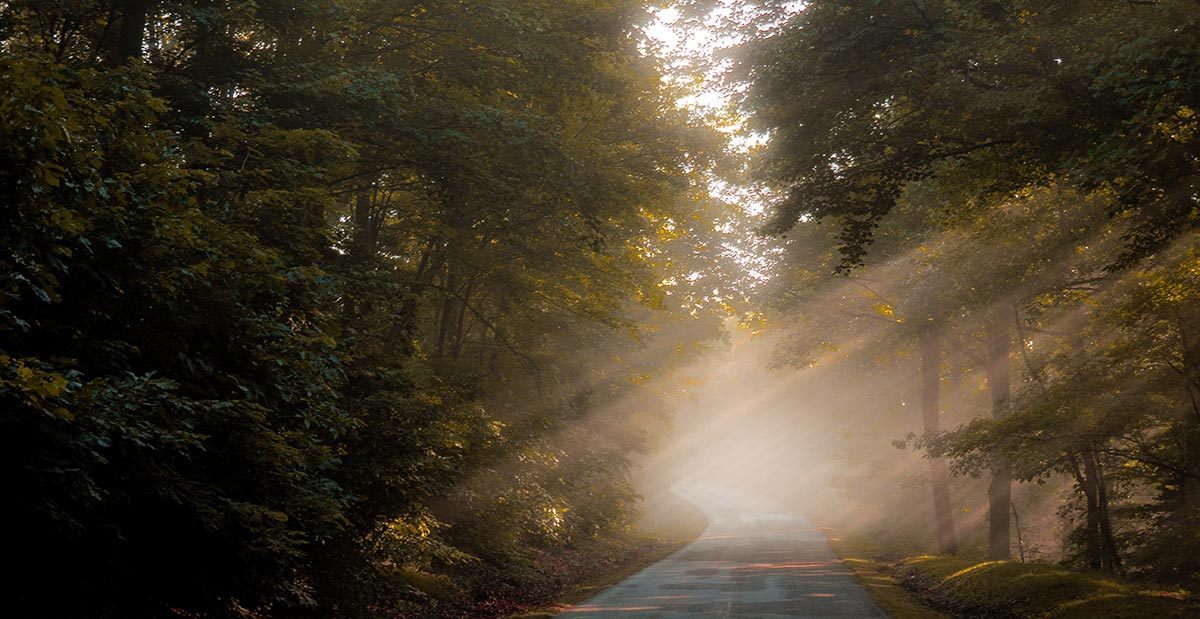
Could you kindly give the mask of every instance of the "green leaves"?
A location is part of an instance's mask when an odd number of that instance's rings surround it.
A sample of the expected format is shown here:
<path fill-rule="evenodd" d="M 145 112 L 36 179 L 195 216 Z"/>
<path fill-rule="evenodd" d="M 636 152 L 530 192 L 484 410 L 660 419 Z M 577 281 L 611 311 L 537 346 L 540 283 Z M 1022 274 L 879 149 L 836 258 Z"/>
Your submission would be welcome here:
<path fill-rule="evenodd" d="M 84 0 L 61 6 L 22 1 L 0 10 L 0 188 L 10 200 L 0 211 L 0 402 L 10 414 L 0 421 L 7 471 L 14 471 L 12 511 L 35 544 L 13 558 L 28 568 L 16 605 L 35 601 L 54 616 L 193 614 L 200 616 L 319 612 L 366 616 L 403 606 L 409 590 L 387 581 L 387 573 L 442 570 L 502 538 L 514 554 L 492 556 L 500 572 L 528 549 L 621 535 L 634 499 L 627 482 L 628 459 L 653 423 L 625 424 L 645 410 L 626 403 L 717 333 L 717 317 L 697 310 L 714 287 L 693 273 L 711 274 L 708 212 L 695 202 L 718 139 L 675 109 L 631 27 L 647 16 L 641 2 L 427 2 L 417 6 L 362 2 L 101 3 Z M 437 504 L 482 476 L 513 466 L 520 477 L 492 476 L 499 492 L 472 497 L 470 518 L 452 519 Z M 69 584 L 34 579 L 70 556 Z M 641 350 L 652 336 L 668 342 L 661 355 Z M 590 430 L 564 429 L 595 412 Z M 667 258 L 674 246 L 687 247 L 689 261 Z M 470 536 L 472 529 L 495 531 L 496 541 Z M 666 314 L 686 303 L 696 316 Z"/>
<path fill-rule="evenodd" d="M 776 209 L 773 230 L 786 231 L 803 217 L 830 218 L 840 226 L 844 269 L 860 266 L 877 224 L 917 180 L 958 181 L 971 199 L 1002 200 L 1013 191 L 1056 183 L 1076 184 L 1088 191 L 1114 189 L 1135 221 L 1118 264 L 1128 264 L 1157 250 L 1181 230 L 1194 225 L 1174 193 L 1181 190 L 1177 171 L 1191 168 L 1192 146 L 1178 134 L 1158 128 L 1182 106 L 1191 106 L 1193 85 L 1179 72 L 1174 57 L 1192 55 L 1195 19 L 1181 15 L 1185 3 L 1124 5 L 1108 12 L 1084 3 L 1064 3 L 1031 14 L 1018 4 L 1000 4 L 986 10 L 975 5 L 813 2 L 785 28 L 747 46 L 739 77 L 753 85 L 746 103 L 760 131 L 770 131 L 774 137 L 760 164 L 761 178 L 788 188 L 788 200 Z"/>
<path fill-rule="evenodd" d="M 929 454 L 952 458 L 960 473 L 976 475 L 1004 460 L 1022 481 L 1066 477 L 1085 516 L 1073 541 L 1101 567 L 1116 568 L 1119 549 L 1140 561 L 1137 568 L 1194 580 L 1195 562 L 1162 550 L 1177 541 L 1198 508 L 1198 448 L 1196 314 L 1197 154 L 1195 137 L 1197 16 L 1188 2 L 1127 3 L 1102 7 L 1081 1 L 1033 7 L 1021 2 L 847 2 L 813 1 L 791 14 L 775 3 L 761 4 L 787 23 L 751 37 L 737 52 L 732 77 L 748 87 L 744 103 L 754 129 L 770 136 L 770 144 L 751 159 L 757 181 L 777 191 L 769 231 L 787 234 L 791 270 L 779 279 L 775 305 L 797 326 L 781 361 L 803 366 L 828 359 L 855 371 L 856 380 L 911 380 L 906 343 L 914 327 L 937 328 L 951 357 L 940 373 L 947 386 L 990 386 L 976 376 L 990 367 L 988 382 L 1006 383 L 998 367 L 1012 362 L 1022 378 L 1009 418 L 969 421 L 987 405 L 962 388 L 945 412 L 965 424 L 948 433 L 922 439 Z M 1122 541 L 1108 524 L 1110 499 L 1115 525 L 1139 531 L 1138 541 Z M 985 315 L 996 338 L 985 360 L 980 325 Z M 1141 549 L 1144 539 L 1171 568 L 1159 570 Z M 999 392 L 995 409 L 1004 411 L 1008 394 Z"/>

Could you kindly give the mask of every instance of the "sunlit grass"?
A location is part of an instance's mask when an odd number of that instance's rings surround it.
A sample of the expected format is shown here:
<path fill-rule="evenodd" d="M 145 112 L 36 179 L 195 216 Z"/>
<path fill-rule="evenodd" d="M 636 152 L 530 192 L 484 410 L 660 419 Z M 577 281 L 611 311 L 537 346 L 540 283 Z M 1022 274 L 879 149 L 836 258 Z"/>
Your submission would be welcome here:
<path fill-rule="evenodd" d="M 878 540 L 855 536 L 830 537 L 831 546 L 880 607 L 892 617 L 903 619 L 958 617 L 1008 617 L 1050 619 L 1179 618 L 1200 616 L 1200 606 L 1189 592 L 1179 589 L 1158 589 L 1098 574 L 1081 572 L 1055 565 L 997 561 L 978 562 L 969 558 L 954 556 L 920 555 L 896 560 L 888 554 L 895 548 Z"/>
<path fill-rule="evenodd" d="M 998 616 L 1059 618 L 1112 617 L 1158 618 L 1163 617 L 1192 617 L 1200 615 L 1200 609 L 1186 592 L 1179 590 L 1159 590 L 1097 574 L 1080 572 L 1053 565 L 997 561 L 977 563 L 965 558 L 925 556 L 906 559 L 895 565 L 897 575 L 927 601 L 961 616 Z"/>
<path fill-rule="evenodd" d="M 946 619 L 950 616 L 929 607 L 910 592 L 901 587 L 894 577 L 887 564 L 874 559 L 857 556 L 862 547 L 856 540 L 847 540 L 830 536 L 829 541 L 836 554 L 843 557 L 843 562 L 853 575 L 855 579 L 868 593 L 879 607 L 893 619 Z"/>

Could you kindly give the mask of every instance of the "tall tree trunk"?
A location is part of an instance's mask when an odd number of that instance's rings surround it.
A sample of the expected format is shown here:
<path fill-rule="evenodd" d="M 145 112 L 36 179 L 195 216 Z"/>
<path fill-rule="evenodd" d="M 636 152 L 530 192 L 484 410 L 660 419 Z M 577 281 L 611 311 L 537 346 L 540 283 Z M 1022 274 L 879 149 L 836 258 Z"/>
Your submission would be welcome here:
<path fill-rule="evenodd" d="M 356 193 L 353 218 L 354 224 L 354 243 L 359 253 L 359 258 L 366 259 L 374 256 L 378 250 L 378 245 L 379 228 L 377 218 L 373 216 L 373 201 L 371 192 L 366 189 L 361 189 Z"/>
<path fill-rule="evenodd" d="M 1019 516 L 1015 503 L 1011 503 L 1013 522 L 1017 538 L 1017 546 L 1019 553 L 1019 560 L 1022 564 L 1026 562 L 1025 547 Z"/>
<path fill-rule="evenodd" d="M 115 58 L 117 65 L 133 58 L 141 58 L 148 12 L 151 4 L 151 0 L 116 0 L 120 6 L 121 16 Z"/>
<path fill-rule="evenodd" d="M 1009 411 L 1010 389 L 1010 336 L 1008 307 L 1001 305 L 992 312 L 987 325 L 987 378 L 992 400 L 992 417 L 997 420 L 1006 417 Z M 989 509 L 989 540 L 987 556 L 989 560 L 1011 560 L 1010 506 L 1011 502 L 1011 469 L 1009 463 L 1000 456 L 993 463 L 988 491 Z"/>
<path fill-rule="evenodd" d="M 451 323 L 457 317 L 456 304 L 457 300 L 454 296 L 455 290 L 458 284 L 455 271 L 448 267 L 448 271 L 444 285 L 445 289 L 442 294 L 443 300 L 437 323 L 438 327 L 438 332 L 435 351 L 435 357 L 440 360 L 444 358 Z"/>
<path fill-rule="evenodd" d="M 1102 545 L 1103 557 L 1102 569 L 1108 572 L 1117 572 L 1121 566 L 1121 562 L 1112 527 L 1109 497 L 1111 493 L 1111 486 L 1105 474 L 1102 462 L 1097 461 L 1097 471 L 1100 535 Z"/>
<path fill-rule="evenodd" d="M 1104 475 L 1103 466 L 1094 447 L 1089 445 L 1079 453 L 1079 458 L 1082 463 L 1082 470 L 1076 464 L 1074 475 L 1086 501 L 1085 525 L 1081 543 L 1084 558 L 1089 568 L 1112 573 L 1117 570 L 1121 563 L 1113 534 L 1109 509 L 1109 489 Z"/>
<path fill-rule="evenodd" d="M 434 255 L 436 244 L 435 239 L 431 239 L 426 242 L 426 246 L 422 253 L 413 279 L 415 286 L 419 288 L 430 283 L 427 278 L 434 269 L 430 267 L 434 264 Z M 413 291 L 418 294 L 422 291 L 418 289 Z"/>
<path fill-rule="evenodd" d="M 1079 453 L 1084 465 L 1081 470 L 1077 463 L 1073 463 L 1076 481 L 1085 498 L 1085 521 L 1081 538 L 1079 542 L 1084 560 L 1090 569 L 1099 570 L 1101 565 L 1099 535 L 1099 515 L 1098 500 L 1086 450 Z"/>
<path fill-rule="evenodd" d="M 454 360 L 458 360 L 460 358 L 466 338 L 465 327 L 465 320 L 468 310 L 468 303 L 470 300 L 474 285 L 474 279 L 472 278 L 465 287 L 460 300 L 454 333 L 451 355 Z"/>
<path fill-rule="evenodd" d="M 372 229 L 370 213 L 372 208 L 370 192 L 361 188 L 355 195 L 352 210 L 353 226 L 350 248 L 350 256 L 356 262 L 365 263 L 377 254 L 376 238 Z M 351 322 L 369 315 L 373 308 L 369 300 L 355 299 L 355 295 L 348 294 L 343 297 L 343 309 L 346 320 Z"/>
<path fill-rule="evenodd" d="M 941 354 L 939 338 L 935 327 L 929 326 L 922 329 L 919 335 L 919 342 L 921 354 L 922 407 L 924 430 L 927 435 L 940 432 L 940 361 Z M 930 477 L 933 495 L 933 503 L 937 540 L 937 548 L 940 553 L 952 553 L 956 551 L 956 539 L 951 508 L 948 469 L 944 459 L 929 459 Z"/>

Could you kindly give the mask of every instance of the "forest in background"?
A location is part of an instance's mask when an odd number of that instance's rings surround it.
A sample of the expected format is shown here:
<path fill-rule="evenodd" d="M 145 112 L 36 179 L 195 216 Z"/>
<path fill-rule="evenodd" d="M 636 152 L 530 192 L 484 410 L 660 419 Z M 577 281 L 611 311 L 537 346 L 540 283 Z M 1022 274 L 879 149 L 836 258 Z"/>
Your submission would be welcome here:
<path fill-rule="evenodd" d="M 268 617 L 493 616 L 556 592 L 564 581 L 628 551 L 635 499 L 629 462 L 669 432 L 668 411 L 687 380 L 680 371 L 720 333 L 721 230 L 733 211 L 708 195 L 704 180 L 722 149 L 722 138 L 678 108 L 641 31 L 651 16 L 640 1 L 490 0 L 486 2 L 88 0 L 0 2 L 0 314 L 0 437 L 14 573 L 3 582 L 7 607 L 45 617 Z"/>
<path fill-rule="evenodd" d="M 35 0 L 0 3 L 0 282 L 0 429 L 16 574 L 3 584 L 14 608 L 53 617 L 496 617 L 552 596 L 567 580 L 634 551 L 635 467 L 687 424 L 730 413 L 665 452 L 690 456 L 712 477 L 777 495 L 820 519 L 862 529 L 919 552 L 1050 562 L 1194 587 L 1200 579 L 1200 150 L 1200 20 L 1191 2 L 849 1 L 594 0 L 223 2 Z M 657 58 L 647 30 L 659 5 L 675 8 L 679 33 L 712 31 L 723 51 L 711 60 Z M 706 118 L 678 105 L 680 96 L 716 77 L 736 107 Z M 764 209 L 770 242 L 754 238 L 735 198 Z M 726 348 L 737 366 L 717 376 L 702 359 Z M 752 261 L 772 278 L 756 288 Z M 728 338 L 732 315 L 748 328 Z"/>
<path fill-rule="evenodd" d="M 743 174 L 770 196 L 766 229 L 782 236 L 784 256 L 764 298 L 775 366 L 809 373 L 791 392 L 796 421 L 817 419 L 837 438 L 844 506 L 833 522 L 854 522 L 892 540 L 912 536 L 912 552 L 958 552 L 989 559 L 1040 560 L 1194 586 L 1200 579 L 1200 142 L 1196 138 L 1200 97 L 1200 17 L 1193 2 L 841 1 L 731 3 L 696 0 L 681 15 L 690 24 L 722 22 L 734 44 L 718 62 L 761 144 L 746 160 Z"/>

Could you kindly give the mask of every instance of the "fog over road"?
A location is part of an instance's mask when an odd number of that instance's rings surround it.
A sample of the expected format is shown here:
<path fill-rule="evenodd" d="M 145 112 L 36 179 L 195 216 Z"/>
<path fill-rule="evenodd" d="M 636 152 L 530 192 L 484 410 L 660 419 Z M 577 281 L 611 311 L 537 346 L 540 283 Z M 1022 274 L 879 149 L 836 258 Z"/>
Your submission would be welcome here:
<path fill-rule="evenodd" d="M 833 554 L 823 534 L 799 516 L 777 512 L 724 490 L 697 485 L 677 485 L 674 492 L 705 511 L 711 524 L 698 540 L 619 584 L 557 615 L 563 619 L 630 619 L 637 618 L 678 619 L 722 617 L 757 618 L 886 617 Z"/>

